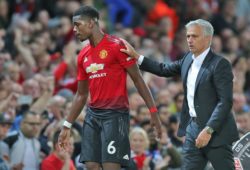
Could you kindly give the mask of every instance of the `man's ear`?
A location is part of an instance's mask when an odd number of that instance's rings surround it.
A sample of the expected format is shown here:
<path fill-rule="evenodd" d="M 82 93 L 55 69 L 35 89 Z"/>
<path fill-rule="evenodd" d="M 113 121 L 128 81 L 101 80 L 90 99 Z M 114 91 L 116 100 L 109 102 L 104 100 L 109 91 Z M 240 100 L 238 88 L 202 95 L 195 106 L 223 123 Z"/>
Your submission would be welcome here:
<path fill-rule="evenodd" d="M 91 29 L 95 27 L 93 26 L 97 23 L 92 19 L 90 19 L 89 22 L 89 26 Z"/>
<path fill-rule="evenodd" d="M 60 151 L 59 143 L 57 142 L 54 146 L 53 144 L 54 150 L 58 151 L 59 149 Z"/>
<path fill-rule="evenodd" d="M 212 36 L 206 36 L 206 40 L 209 45 L 211 41 L 212 44 Z"/>

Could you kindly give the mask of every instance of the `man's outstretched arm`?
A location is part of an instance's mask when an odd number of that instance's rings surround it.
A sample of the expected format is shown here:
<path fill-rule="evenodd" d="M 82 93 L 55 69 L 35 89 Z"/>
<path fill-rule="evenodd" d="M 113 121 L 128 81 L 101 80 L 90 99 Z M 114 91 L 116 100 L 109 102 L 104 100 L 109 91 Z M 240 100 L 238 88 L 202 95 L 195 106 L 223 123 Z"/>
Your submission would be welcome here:
<path fill-rule="evenodd" d="M 140 65 L 140 69 L 151 73 L 161 77 L 170 77 L 178 75 L 180 75 L 181 70 L 181 66 L 184 58 L 171 63 L 160 63 L 156 61 L 152 60 L 137 53 L 137 51 L 125 40 L 123 40 L 123 42 L 126 48 L 119 50 L 122 52 L 137 60 L 138 65 Z"/>

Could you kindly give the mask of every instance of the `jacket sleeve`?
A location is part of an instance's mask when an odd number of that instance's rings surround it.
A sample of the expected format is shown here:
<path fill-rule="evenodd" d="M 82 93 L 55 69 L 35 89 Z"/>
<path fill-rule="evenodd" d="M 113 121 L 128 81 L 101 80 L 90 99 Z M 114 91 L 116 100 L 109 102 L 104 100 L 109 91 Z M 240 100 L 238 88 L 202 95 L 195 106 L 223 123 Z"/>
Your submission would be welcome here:
<path fill-rule="evenodd" d="M 233 102 L 232 92 L 233 90 L 233 75 L 231 65 L 227 60 L 223 58 L 216 64 L 213 75 L 213 81 L 218 99 L 218 102 L 208 122 L 207 121 L 207 126 L 209 126 L 215 130 L 216 131 L 220 131 L 223 125 L 224 120 L 228 117 L 228 114 L 231 114 L 231 110 Z"/>
<path fill-rule="evenodd" d="M 164 63 L 160 63 L 156 61 L 154 61 L 146 57 L 144 57 L 144 59 L 141 65 L 140 64 L 140 69 L 144 71 L 146 71 L 161 77 L 169 77 L 173 76 L 180 75 L 181 71 L 181 67 L 183 60 L 184 59 L 178 60 L 176 61 L 168 64 Z"/>

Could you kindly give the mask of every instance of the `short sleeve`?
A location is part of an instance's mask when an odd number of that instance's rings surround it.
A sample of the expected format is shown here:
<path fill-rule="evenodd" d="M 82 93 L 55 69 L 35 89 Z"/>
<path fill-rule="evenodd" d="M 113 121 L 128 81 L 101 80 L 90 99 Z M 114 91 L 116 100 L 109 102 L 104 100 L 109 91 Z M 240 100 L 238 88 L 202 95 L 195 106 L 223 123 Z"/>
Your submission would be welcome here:
<path fill-rule="evenodd" d="M 85 71 L 83 67 L 83 60 L 84 56 L 80 53 L 79 53 L 77 61 L 77 79 L 78 81 L 83 80 L 85 80 L 89 77 L 87 77 L 87 73 Z"/>
<path fill-rule="evenodd" d="M 77 78 L 78 82 L 80 80 L 86 80 L 88 77 L 86 72 L 83 67 L 83 63 L 84 59 L 83 51 L 82 51 L 78 54 L 77 59 Z"/>
<path fill-rule="evenodd" d="M 123 43 L 122 41 L 121 43 L 117 44 L 117 47 L 116 56 L 120 65 L 124 68 L 130 67 L 131 66 L 135 64 L 136 64 L 136 59 L 131 57 L 124 53 L 119 50 L 122 49 L 126 48 L 124 44 Z"/>

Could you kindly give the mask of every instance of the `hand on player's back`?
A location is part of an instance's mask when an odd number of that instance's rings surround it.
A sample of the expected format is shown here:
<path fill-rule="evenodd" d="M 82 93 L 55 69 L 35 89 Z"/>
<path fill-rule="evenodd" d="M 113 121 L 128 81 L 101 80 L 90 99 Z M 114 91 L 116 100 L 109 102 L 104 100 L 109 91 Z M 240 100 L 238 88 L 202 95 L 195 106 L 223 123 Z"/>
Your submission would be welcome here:
<path fill-rule="evenodd" d="M 126 40 L 122 39 L 123 42 L 126 48 L 127 49 L 120 49 L 121 52 L 125 53 L 131 57 L 138 59 L 140 55 L 139 55 L 135 50 Z"/>

